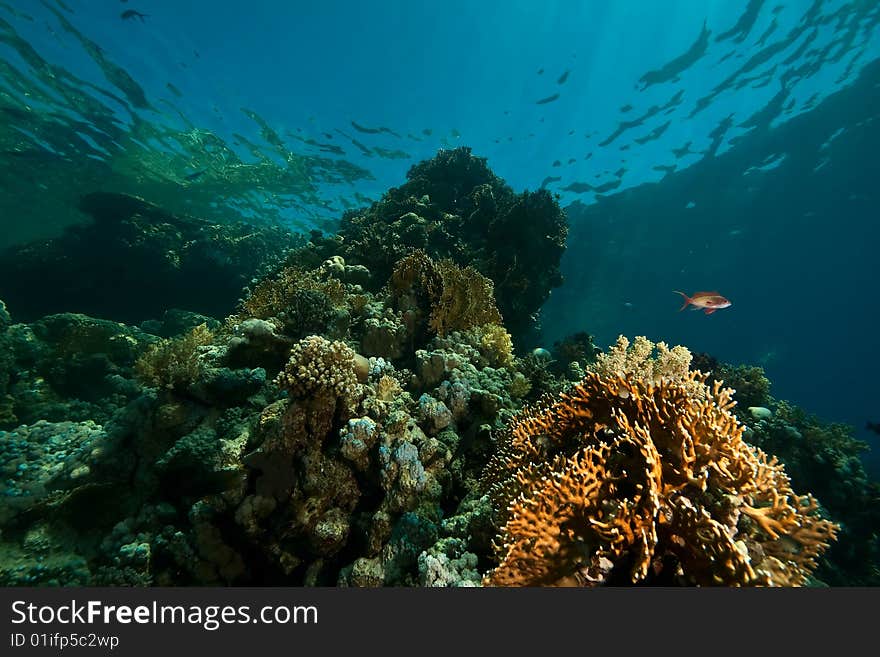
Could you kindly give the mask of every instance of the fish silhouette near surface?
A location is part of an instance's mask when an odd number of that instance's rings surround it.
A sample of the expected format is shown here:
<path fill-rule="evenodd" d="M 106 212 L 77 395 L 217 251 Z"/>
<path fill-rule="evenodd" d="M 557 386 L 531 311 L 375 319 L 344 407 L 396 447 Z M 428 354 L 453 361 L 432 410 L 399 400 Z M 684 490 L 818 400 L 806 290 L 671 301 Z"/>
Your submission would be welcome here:
<path fill-rule="evenodd" d="M 122 12 L 121 17 L 122 20 L 132 20 L 136 18 L 140 19 L 142 23 L 146 17 L 149 17 L 149 15 L 141 13 L 132 9 Z"/>
<path fill-rule="evenodd" d="M 868 421 L 866 424 L 866 429 L 880 435 L 880 423 L 876 422 L 872 422 Z"/>
<path fill-rule="evenodd" d="M 679 312 L 685 309 L 688 305 L 692 305 L 696 309 L 703 309 L 706 315 L 710 315 L 717 310 L 729 307 L 732 305 L 728 299 L 713 291 L 709 292 L 702 291 L 694 293 L 690 298 L 687 294 L 676 290 L 674 292 L 681 295 L 684 299 L 684 303 L 679 310 Z"/>
<path fill-rule="evenodd" d="M 536 101 L 535 100 L 535 104 L 545 104 L 553 102 L 559 99 L 560 95 L 558 92 L 549 96 Z"/>

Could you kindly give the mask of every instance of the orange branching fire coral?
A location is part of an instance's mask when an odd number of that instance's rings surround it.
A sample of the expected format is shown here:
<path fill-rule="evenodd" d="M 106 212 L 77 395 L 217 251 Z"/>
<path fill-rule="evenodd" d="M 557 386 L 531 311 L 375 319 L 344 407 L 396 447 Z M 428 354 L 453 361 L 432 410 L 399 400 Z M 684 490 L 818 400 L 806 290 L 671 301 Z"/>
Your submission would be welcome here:
<path fill-rule="evenodd" d="M 839 528 L 818 515 L 814 498 L 795 494 L 780 463 L 742 441 L 743 428 L 732 414 L 731 389 L 707 388 L 703 374 L 693 371 L 682 377 L 646 381 L 630 372 L 603 374 L 591 372 L 569 392 L 518 414 L 500 436 L 498 450 L 486 468 L 483 479 L 502 526 L 496 545 L 498 565 L 485 576 L 485 585 L 508 586 L 587 585 L 647 583 L 669 585 L 761 585 L 794 586 L 803 585 Z"/>

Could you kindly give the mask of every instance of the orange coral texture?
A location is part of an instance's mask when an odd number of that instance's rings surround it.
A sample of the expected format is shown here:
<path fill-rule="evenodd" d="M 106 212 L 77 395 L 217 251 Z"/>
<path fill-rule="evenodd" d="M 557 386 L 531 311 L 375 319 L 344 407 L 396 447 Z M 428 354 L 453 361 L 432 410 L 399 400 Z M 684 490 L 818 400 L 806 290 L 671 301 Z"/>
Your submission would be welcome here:
<path fill-rule="evenodd" d="M 696 371 L 686 377 L 648 384 L 627 375 L 604 377 L 592 372 L 566 394 L 520 413 L 499 438 L 499 448 L 484 472 L 484 482 L 503 524 L 496 546 L 499 565 L 485 576 L 484 585 L 529 586 L 647 583 L 694 585 L 749 585 L 800 586 L 815 568 L 817 558 L 835 537 L 838 526 L 818 515 L 814 498 L 794 494 L 781 463 L 742 441 L 743 428 L 732 414 L 732 390 L 700 385 L 706 378 Z"/>

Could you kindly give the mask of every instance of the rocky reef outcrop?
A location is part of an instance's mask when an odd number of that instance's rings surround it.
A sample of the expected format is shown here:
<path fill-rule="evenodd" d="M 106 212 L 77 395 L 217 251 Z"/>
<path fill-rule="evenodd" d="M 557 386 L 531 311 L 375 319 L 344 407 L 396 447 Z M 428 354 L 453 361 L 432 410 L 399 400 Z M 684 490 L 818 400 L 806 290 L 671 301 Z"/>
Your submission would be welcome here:
<path fill-rule="evenodd" d="M 243 222 L 220 224 L 192 217 L 174 215 L 142 199 L 122 194 L 99 192 L 83 196 L 79 207 L 90 220 L 67 228 L 59 237 L 6 248 L 0 255 L 0 295 L 14 310 L 18 320 L 31 321 L 48 314 L 73 311 L 132 324 L 162 317 L 167 309 L 181 308 L 215 317 L 224 317 L 240 297 L 243 287 L 302 242 L 289 229 L 268 225 L 250 225 Z"/>
<path fill-rule="evenodd" d="M 491 171 L 485 158 L 475 157 L 467 147 L 440 152 L 436 157 L 413 166 L 407 174 L 407 182 L 391 190 L 369 208 L 349 211 L 343 217 L 338 234 L 333 236 L 314 235 L 309 248 L 303 256 L 322 261 L 334 255 L 342 256 L 347 264 L 369 267 L 375 286 L 384 284 L 398 261 L 413 250 L 420 249 L 435 260 L 448 259 L 463 267 L 469 266 L 494 282 L 496 299 L 506 327 L 516 339 L 534 340 L 540 308 L 554 288 L 563 284 L 559 268 L 568 230 L 566 218 L 556 199 L 546 190 L 517 193 Z"/>

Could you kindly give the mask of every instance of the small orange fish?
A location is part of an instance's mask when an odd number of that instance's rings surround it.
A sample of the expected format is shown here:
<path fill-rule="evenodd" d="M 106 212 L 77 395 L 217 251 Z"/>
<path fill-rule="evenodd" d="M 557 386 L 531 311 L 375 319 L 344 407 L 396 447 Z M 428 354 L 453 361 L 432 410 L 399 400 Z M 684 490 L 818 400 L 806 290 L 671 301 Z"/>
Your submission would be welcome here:
<path fill-rule="evenodd" d="M 706 315 L 710 315 L 717 310 L 729 307 L 732 305 L 728 299 L 713 291 L 707 292 L 703 291 L 694 293 L 691 297 L 680 291 L 673 291 L 676 293 L 682 295 L 685 301 L 679 312 L 685 309 L 688 305 L 692 305 L 696 308 L 703 308 Z"/>

